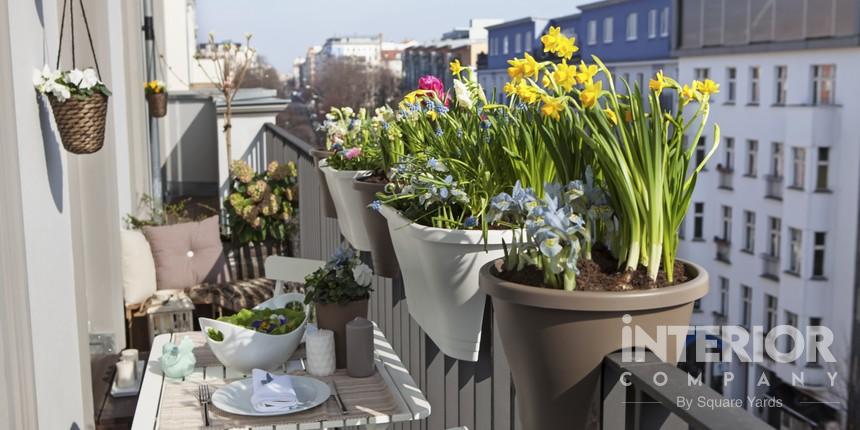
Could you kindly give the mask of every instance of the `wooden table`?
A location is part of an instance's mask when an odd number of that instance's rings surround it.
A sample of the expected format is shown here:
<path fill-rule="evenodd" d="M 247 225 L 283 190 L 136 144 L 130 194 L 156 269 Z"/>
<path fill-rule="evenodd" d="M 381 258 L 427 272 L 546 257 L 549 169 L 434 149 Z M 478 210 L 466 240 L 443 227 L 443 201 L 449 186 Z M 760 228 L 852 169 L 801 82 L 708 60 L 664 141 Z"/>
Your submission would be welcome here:
<path fill-rule="evenodd" d="M 366 417 L 344 419 L 333 413 L 318 421 L 296 423 L 285 425 L 254 427 L 269 430 L 288 430 L 325 429 L 349 426 L 364 426 L 370 429 L 384 429 L 391 423 L 418 420 L 428 417 L 430 413 L 430 405 L 382 332 L 375 326 L 375 354 L 378 373 L 383 379 L 396 404 L 396 412 L 383 415 L 374 415 Z M 181 334 L 162 334 L 154 339 L 147 366 L 131 430 L 151 430 L 159 428 L 159 416 L 165 385 L 171 383 L 160 371 L 159 360 L 163 345 L 169 341 L 180 340 Z M 205 375 L 213 372 L 195 368 L 195 372 L 203 376 L 205 382 Z M 286 369 L 296 368 L 296 362 L 289 362 Z M 229 376 L 231 370 L 227 369 L 223 371 Z M 238 428 L 250 428 L 247 426 L 239 426 Z M 195 400 L 194 405 L 200 410 Z"/>

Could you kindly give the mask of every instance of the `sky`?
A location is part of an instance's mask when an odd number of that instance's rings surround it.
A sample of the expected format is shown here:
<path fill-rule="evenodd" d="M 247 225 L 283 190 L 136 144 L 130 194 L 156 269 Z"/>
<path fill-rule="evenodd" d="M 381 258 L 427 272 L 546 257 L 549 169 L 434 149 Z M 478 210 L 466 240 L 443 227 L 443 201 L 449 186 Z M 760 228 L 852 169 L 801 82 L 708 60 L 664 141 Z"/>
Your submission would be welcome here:
<path fill-rule="evenodd" d="M 577 4 L 589 3 L 594 0 L 540 0 L 522 1 L 500 0 L 437 0 L 430 2 L 411 0 L 197 0 L 198 42 L 204 42 L 210 31 L 215 32 L 217 40 L 242 40 L 247 32 L 253 33 L 252 46 L 282 73 L 291 73 L 293 59 L 304 56 L 308 47 L 322 44 L 328 37 L 382 33 L 387 42 L 414 39 L 420 41 L 436 39 L 443 33 L 455 27 L 467 27 L 470 18 L 498 18 L 508 20 L 530 16 L 549 18 L 575 13 Z"/>

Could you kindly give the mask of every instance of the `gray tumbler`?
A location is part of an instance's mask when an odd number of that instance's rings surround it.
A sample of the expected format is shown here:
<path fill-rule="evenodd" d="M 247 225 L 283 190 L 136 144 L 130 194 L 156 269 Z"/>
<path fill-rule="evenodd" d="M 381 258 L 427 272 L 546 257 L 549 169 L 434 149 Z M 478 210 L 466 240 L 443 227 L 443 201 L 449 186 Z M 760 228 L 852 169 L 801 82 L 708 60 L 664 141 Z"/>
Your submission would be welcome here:
<path fill-rule="evenodd" d="M 369 320 L 358 317 L 346 324 L 347 366 L 347 372 L 350 377 L 361 378 L 371 376 L 375 371 L 374 356 L 373 325 Z"/>

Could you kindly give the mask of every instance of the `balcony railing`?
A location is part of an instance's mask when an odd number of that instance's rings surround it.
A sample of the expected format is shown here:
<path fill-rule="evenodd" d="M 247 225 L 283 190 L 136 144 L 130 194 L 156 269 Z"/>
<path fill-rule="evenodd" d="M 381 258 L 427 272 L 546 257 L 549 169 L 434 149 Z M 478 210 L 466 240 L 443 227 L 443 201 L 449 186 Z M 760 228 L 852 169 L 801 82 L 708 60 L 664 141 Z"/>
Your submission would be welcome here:
<path fill-rule="evenodd" d="M 719 174 L 719 188 L 726 190 L 733 190 L 733 177 L 734 169 L 731 167 L 727 167 L 719 164 L 716 169 Z"/>
<path fill-rule="evenodd" d="M 765 194 L 765 198 L 782 201 L 783 197 L 783 185 L 784 179 L 782 176 L 770 175 L 765 176 L 766 187 Z"/>
<path fill-rule="evenodd" d="M 444 355 L 411 318 L 400 279 L 375 278 L 368 314 L 392 341 L 392 345 L 432 406 L 433 412 L 420 427 L 434 429 L 464 426 L 468 428 L 520 428 L 514 388 L 506 359 L 503 354 L 499 336 L 494 334 L 493 310 L 491 305 L 486 306 L 482 334 L 481 354 L 478 363 L 459 361 Z M 606 356 L 602 370 L 603 392 L 602 413 L 605 429 L 695 428 L 704 429 L 767 429 L 766 424 L 742 409 L 726 408 L 684 408 L 677 403 L 679 397 L 696 401 L 700 398 L 717 400 L 723 397 L 706 386 L 688 385 L 687 374 L 676 367 L 661 361 L 649 352 L 644 362 L 624 363 L 618 353 Z M 320 195 L 320 183 L 310 152 L 312 147 L 280 127 L 267 123 L 261 131 L 257 152 L 264 167 L 269 161 L 295 161 L 298 169 L 299 207 L 299 230 L 296 257 L 324 259 L 339 246 L 341 238 L 336 220 L 323 217 Z M 572 423 L 570 428 L 585 428 L 585 424 Z M 667 375 L 667 384 L 662 384 L 663 374 Z"/>
<path fill-rule="evenodd" d="M 726 263 L 731 263 L 730 256 L 731 246 L 731 242 L 726 239 L 718 237 L 714 237 L 714 242 L 716 246 L 716 260 Z"/>
<path fill-rule="evenodd" d="M 779 276 L 780 258 L 777 256 L 772 255 L 768 253 L 765 253 L 761 255 L 763 265 L 762 272 L 761 276 L 769 279 L 778 280 Z"/>

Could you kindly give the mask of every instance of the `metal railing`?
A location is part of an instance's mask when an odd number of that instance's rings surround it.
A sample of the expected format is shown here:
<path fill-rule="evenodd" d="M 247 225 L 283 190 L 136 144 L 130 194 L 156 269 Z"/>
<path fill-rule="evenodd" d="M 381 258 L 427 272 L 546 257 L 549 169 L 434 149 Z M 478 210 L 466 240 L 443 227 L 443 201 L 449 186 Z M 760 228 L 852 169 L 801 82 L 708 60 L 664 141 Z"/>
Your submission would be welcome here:
<path fill-rule="evenodd" d="M 765 194 L 765 198 L 776 200 L 783 200 L 783 186 L 784 180 L 783 176 L 767 175 L 765 177 L 766 187 Z"/>
<path fill-rule="evenodd" d="M 410 316 L 401 278 L 391 279 L 376 277 L 370 302 L 369 317 L 376 321 L 431 404 L 433 412 L 425 421 L 395 424 L 391 428 L 425 430 L 464 426 L 473 429 L 523 430 L 516 405 L 516 393 L 498 335 L 495 331 L 492 306 L 486 306 L 483 325 L 481 353 L 478 362 L 461 361 L 445 356 Z M 623 363 L 619 354 L 609 354 L 603 363 L 604 399 L 603 403 L 604 429 L 652 429 L 650 423 L 664 422 L 704 429 L 765 429 L 764 423 L 745 411 L 726 408 L 696 408 L 686 411 L 676 405 L 678 396 L 695 399 L 699 396 L 716 399 L 722 396 L 708 388 L 696 386 L 688 387 L 686 373 L 672 365 L 661 362 L 652 353 L 643 363 Z M 285 130 L 272 124 L 263 126 L 260 152 L 266 161 L 295 161 L 298 169 L 299 205 L 299 234 L 296 257 L 324 259 L 339 246 L 341 237 L 336 220 L 323 217 L 319 177 L 310 154 L 312 147 Z M 664 386 L 653 383 L 653 375 L 664 371 L 673 382 Z M 622 373 L 631 386 L 622 386 L 619 378 Z M 648 403 L 629 403 L 636 398 Z M 570 428 L 585 428 L 573 423 Z"/>

